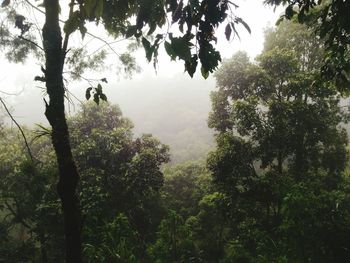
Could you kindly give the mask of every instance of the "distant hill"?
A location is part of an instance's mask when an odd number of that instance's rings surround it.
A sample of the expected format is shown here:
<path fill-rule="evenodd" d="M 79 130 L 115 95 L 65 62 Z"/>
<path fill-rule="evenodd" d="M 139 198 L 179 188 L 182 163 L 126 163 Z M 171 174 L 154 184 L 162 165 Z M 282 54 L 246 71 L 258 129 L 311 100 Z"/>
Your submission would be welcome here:
<path fill-rule="evenodd" d="M 119 104 L 125 115 L 133 121 L 135 125 L 135 134 L 147 133 L 151 133 L 157 137 L 164 143 L 170 145 L 172 156 L 172 162 L 180 162 L 188 160 L 196 160 L 205 158 L 207 154 L 214 145 L 213 133 L 207 126 L 207 120 L 211 105 L 209 96 L 210 91 L 214 89 L 215 83 L 213 79 L 205 80 L 199 78 L 191 79 L 183 75 L 167 79 L 163 78 L 150 78 L 146 80 L 125 81 L 121 82 L 115 90 L 109 92 L 110 101 Z"/>
<path fill-rule="evenodd" d="M 199 76 L 193 79 L 184 74 L 180 74 L 170 78 L 155 76 L 153 75 L 148 76 L 136 77 L 130 80 L 121 80 L 117 82 L 112 81 L 104 88 L 110 102 L 114 104 L 119 104 L 123 112 L 124 116 L 129 117 L 135 125 L 134 131 L 136 136 L 143 133 L 151 133 L 160 139 L 163 143 L 167 144 L 171 147 L 172 161 L 175 163 L 190 160 L 204 159 L 206 155 L 214 145 L 213 132 L 207 126 L 207 120 L 211 105 L 209 96 L 210 92 L 215 86 L 215 81 L 212 79 L 205 80 Z M 9 97 L 7 100 L 8 104 L 12 106 L 13 112 L 17 120 L 22 124 L 31 126 L 35 123 L 42 123 L 46 126 L 47 122 L 44 117 L 44 107 L 42 90 L 34 87 L 26 87 L 21 94 L 15 97 Z M 84 101 L 84 91 L 87 85 L 84 83 L 77 85 L 71 85 L 70 91 L 75 93 L 76 97 Z M 71 105 L 66 109 L 71 116 L 79 108 L 79 104 L 75 100 L 75 105 Z"/>

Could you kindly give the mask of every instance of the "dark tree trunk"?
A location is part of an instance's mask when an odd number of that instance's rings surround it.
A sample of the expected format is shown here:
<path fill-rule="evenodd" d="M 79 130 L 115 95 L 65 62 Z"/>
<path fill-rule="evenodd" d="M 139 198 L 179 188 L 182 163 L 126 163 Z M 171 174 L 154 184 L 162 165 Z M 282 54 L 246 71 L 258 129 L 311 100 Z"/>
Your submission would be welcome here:
<path fill-rule="evenodd" d="M 62 50 L 62 39 L 61 30 L 59 24 L 59 0 L 45 0 L 46 17 L 45 24 L 43 28 L 43 41 L 45 53 L 46 65 L 45 71 L 46 87 L 50 102 L 46 104 L 46 109 L 45 114 L 52 128 L 52 141 L 57 159 L 59 171 L 59 180 L 57 186 L 58 193 L 62 203 L 62 208 L 64 216 L 64 227 L 66 258 L 66 262 L 78 263 L 82 262 L 81 247 L 81 232 L 82 228 L 81 215 L 76 189 L 79 178 L 79 176 L 72 154 L 69 138 L 68 128 L 65 116 L 64 101 L 64 95 L 65 93 L 63 80 L 64 50 Z"/>
<path fill-rule="evenodd" d="M 40 245 L 41 257 L 42 263 L 48 263 L 47 254 L 46 250 L 45 243 L 46 242 L 42 241 L 43 239 L 44 238 L 40 237 Z"/>

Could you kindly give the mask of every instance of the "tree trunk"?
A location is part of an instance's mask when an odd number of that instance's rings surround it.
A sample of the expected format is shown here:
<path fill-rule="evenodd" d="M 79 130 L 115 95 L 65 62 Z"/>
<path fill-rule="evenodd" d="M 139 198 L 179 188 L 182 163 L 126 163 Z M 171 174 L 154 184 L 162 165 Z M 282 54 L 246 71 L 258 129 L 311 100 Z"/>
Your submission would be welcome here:
<path fill-rule="evenodd" d="M 41 257 L 42 263 L 48 263 L 47 254 L 45 245 L 45 241 L 43 241 L 44 239 L 41 234 L 40 239 L 40 247 Z"/>
<path fill-rule="evenodd" d="M 46 11 L 46 18 L 43 30 L 43 41 L 45 53 L 46 65 L 45 71 L 46 87 L 49 98 L 49 103 L 46 103 L 46 109 L 45 114 L 52 128 L 51 138 L 56 155 L 59 169 L 59 178 L 57 186 L 58 193 L 61 200 L 64 217 L 65 250 L 66 254 L 66 262 L 78 263 L 82 262 L 81 245 L 81 233 L 82 227 L 81 214 L 76 189 L 79 178 L 79 176 L 72 154 L 69 138 L 68 128 L 65 116 L 64 101 L 64 95 L 65 93 L 63 79 L 64 52 L 62 49 L 62 39 L 61 30 L 59 24 L 59 0 L 45 0 L 44 3 Z"/>

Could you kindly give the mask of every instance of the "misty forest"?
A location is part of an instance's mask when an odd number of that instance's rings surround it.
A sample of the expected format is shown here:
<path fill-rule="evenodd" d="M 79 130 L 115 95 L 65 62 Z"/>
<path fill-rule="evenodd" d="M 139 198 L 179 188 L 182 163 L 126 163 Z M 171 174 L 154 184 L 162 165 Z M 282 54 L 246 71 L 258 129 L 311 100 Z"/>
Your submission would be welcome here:
<path fill-rule="evenodd" d="M 231 52 L 229 57 L 224 56 L 219 43 L 234 45 L 241 34 L 249 34 L 254 42 L 254 31 L 239 12 L 241 1 L 215 0 L 42 0 L 3 0 L 1 5 L 0 46 L 2 67 L 14 64 L 35 73 L 30 82 L 41 90 L 39 94 L 27 97 L 26 108 L 40 107 L 40 124 L 17 118 L 15 103 L 16 92 L 0 84 L 0 262 L 79 263 L 83 262 L 140 263 L 256 263 L 335 263 L 350 262 L 350 166 L 348 138 L 350 129 L 350 0 L 256 0 L 257 8 L 264 3 L 265 8 L 282 10 L 274 24 L 265 26 L 262 48 L 257 55 L 251 56 L 245 50 Z M 135 121 L 126 114 L 121 103 L 116 103 L 109 97 L 110 74 L 118 75 L 127 82 L 143 71 L 140 56 L 152 65 L 154 73 L 169 65 L 162 63 L 165 57 L 192 78 L 172 78 L 170 86 L 151 91 L 142 81 L 138 95 L 127 93 Z M 143 102 L 149 97 L 155 101 L 151 106 Z"/>

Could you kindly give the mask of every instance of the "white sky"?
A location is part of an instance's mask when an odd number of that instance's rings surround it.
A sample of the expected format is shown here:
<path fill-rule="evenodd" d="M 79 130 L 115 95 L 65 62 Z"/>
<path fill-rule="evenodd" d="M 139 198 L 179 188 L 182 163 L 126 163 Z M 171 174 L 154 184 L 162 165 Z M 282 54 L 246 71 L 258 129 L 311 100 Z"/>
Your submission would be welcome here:
<path fill-rule="evenodd" d="M 40 122 L 45 122 L 43 113 L 44 109 L 41 90 L 37 88 L 38 84 L 33 81 L 35 75 L 40 75 L 40 67 L 38 63 L 31 61 L 26 62 L 24 65 L 7 63 L 2 59 L 0 65 L 2 73 L 0 77 L 0 91 L 15 93 L 21 91 L 20 95 L 14 96 L 6 95 L 0 92 L 0 95 L 13 110 L 13 113 L 17 118 L 20 123 L 28 124 Z M 219 29 L 219 35 L 218 48 L 221 53 L 223 58 L 230 58 L 237 50 L 245 50 L 253 59 L 262 49 L 263 45 L 264 29 L 268 26 L 273 26 L 283 10 L 281 7 L 274 12 L 273 8 L 268 6 L 264 7 L 261 0 L 238 0 L 234 2 L 241 6 L 236 10 L 238 15 L 247 22 L 251 29 L 251 34 L 248 33 L 242 25 L 239 29 L 240 39 L 236 38 L 233 41 L 227 42 L 224 36 L 223 27 Z M 159 66 L 156 74 L 152 65 L 145 62 L 144 55 L 138 57 L 138 61 L 142 68 L 142 72 L 134 77 L 131 81 L 115 76 L 115 70 L 103 75 L 108 76 L 109 83 L 105 92 L 112 103 L 118 103 L 122 105 L 125 102 L 112 98 L 118 98 L 119 93 L 127 94 L 129 90 L 128 87 L 135 86 L 135 83 L 142 83 L 147 86 L 147 80 L 152 80 L 153 86 L 157 78 L 164 80 L 168 78 L 170 82 L 179 77 L 187 79 L 190 87 L 191 85 L 191 80 L 183 71 L 183 62 L 171 62 L 169 57 L 162 51 L 159 57 Z M 82 100 L 84 100 L 84 93 L 86 84 L 75 84 L 74 93 Z M 130 98 L 135 90 L 130 89 Z M 81 37 L 78 35 L 73 38 L 77 40 Z M 127 99 L 127 95 L 122 97 Z M 143 87 L 146 89 L 151 87 Z M 195 74 L 200 75 L 200 73 Z"/>

